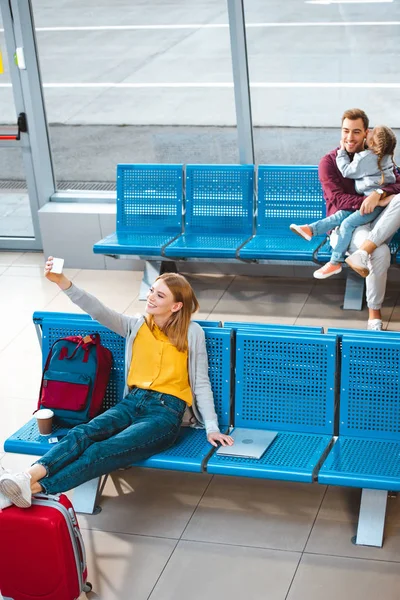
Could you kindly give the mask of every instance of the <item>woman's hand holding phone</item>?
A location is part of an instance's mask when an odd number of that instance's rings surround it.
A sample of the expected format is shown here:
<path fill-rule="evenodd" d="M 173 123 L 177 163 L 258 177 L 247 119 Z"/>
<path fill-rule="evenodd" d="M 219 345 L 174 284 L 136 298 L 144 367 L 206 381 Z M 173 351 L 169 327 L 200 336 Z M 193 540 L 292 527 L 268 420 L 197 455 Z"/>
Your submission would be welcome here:
<path fill-rule="evenodd" d="M 60 262 L 57 266 L 61 268 L 54 269 L 61 272 L 54 272 L 52 271 L 54 264 L 54 257 L 49 256 L 45 264 L 44 273 L 45 277 L 50 281 L 56 283 L 61 289 L 65 290 L 69 288 L 72 284 L 70 280 L 62 273 L 62 272 L 62 266 Z"/>

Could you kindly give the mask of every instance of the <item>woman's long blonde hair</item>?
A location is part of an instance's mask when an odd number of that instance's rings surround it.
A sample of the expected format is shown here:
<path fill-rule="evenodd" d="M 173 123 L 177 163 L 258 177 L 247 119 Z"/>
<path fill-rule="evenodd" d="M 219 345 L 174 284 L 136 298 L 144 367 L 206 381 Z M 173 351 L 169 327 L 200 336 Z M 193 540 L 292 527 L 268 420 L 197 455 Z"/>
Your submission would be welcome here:
<path fill-rule="evenodd" d="M 188 330 L 192 314 L 196 312 L 199 308 L 199 303 L 191 286 L 184 276 L 176 273 L 164 273 L 157 278 L 156 281 L 161 280 L 165 283 L 171 292 L 175 302 L 181 302 L 182 306 L 180 310 L 173 312 L 161 329 L 169 339 L 172 344 L 181 352 L 186 351 L 188 347 Z M 154 324 L 153 316 L 149 315 L 147 320 L 151 329 Z"/>

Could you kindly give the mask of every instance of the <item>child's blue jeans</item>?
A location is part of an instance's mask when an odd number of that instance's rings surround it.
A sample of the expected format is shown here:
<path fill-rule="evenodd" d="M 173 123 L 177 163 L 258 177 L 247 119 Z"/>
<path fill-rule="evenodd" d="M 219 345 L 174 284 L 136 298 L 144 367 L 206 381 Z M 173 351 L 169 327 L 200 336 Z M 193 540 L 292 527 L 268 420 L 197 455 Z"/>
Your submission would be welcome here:
<path fill-rule="evenodd" d="M 384 207 L 377 207 L 372 213 L 361 215 L 359 210 L 354 212 L 343 210 L 338 211 L 330 216 L 310 224 L 309 226 L 315 236 L 321 235 L 339 226 L 338 237 L 338 242 L 331 256 L 331 262 L 336 263 L 344 262 L 344 258 L 351 241 L 354 231 L 358 226 L 367 224 L 375 219 L 382 211 Z"/>
<path fill-rule="evenodd" d="M 49 494 L 62 492 L 76 487 L 85 482 L 123 467 L 127 467 L 150 456 L 168 448 L 176 441 L 186 406 L 184 401 L 174 396 L 140 388 L 133 388 L 123 400 L 86 424 L 76 426 L 55 446 L 36 463 L 46 467 L 47 475 L 39 482 L 45 493 Z"/>

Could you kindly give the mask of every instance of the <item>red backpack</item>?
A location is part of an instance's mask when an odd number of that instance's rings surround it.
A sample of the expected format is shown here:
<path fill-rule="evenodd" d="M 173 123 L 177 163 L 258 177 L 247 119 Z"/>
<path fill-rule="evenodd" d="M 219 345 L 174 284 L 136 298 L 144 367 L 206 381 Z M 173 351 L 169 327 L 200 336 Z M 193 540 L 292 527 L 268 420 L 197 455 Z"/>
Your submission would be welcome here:
<path fill-rule="evenodd" d="M 101 410 L 109 379 L 112 365 L 112 352 L 101 345 L 100 336 L 97 332 L 86 336 L 70 336 L 56 340 L 51 348 L 44 368 L 38 403 L 38 408 L 49 408 L 54 412 L 57 422 L 62 425 L 72 426 L 87 422 L 98 414 Z"/>

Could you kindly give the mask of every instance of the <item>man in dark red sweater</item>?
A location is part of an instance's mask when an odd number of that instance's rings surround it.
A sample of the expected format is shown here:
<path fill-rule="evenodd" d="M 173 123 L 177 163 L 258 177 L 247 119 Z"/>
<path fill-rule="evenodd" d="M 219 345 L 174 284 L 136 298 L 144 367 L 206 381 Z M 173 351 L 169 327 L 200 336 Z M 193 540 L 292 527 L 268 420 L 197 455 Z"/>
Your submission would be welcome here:
<path fill-rule="evenodd" d="M 355 231 L 348 251 L 353 253 L 346 261 L 354 270 L 363 275 L 369 273 L 366 279 L 366 295 L 369 312 L 368 329 L 382 329 L 381 309 L 385 294 L 387 277 L 387 271 L 390 265 L 390 254 L 388 243 L 393 235 L 400 227 L 400 175 L 396 172 L 396 182 L 371 193 L 367 198 L 356 193 L 354 180 L 343 177 L 336 164 L 336 158 L 338 147 L 322 158 L 319 164 L 319 177 L 323 190 L 328 216 L 340 210 L 359 210 L 363 214 L 370 214 L 384 197 L 388 205 L 374 222 L 358 227 Z M 356 152 L 360 152 L 364 149 L 369 125 L 369 121 L 365 112 L 359 109 L 350 109 L 343 114 L 342 121 L 342 128 L 341 137 L 345 148 L 351 159 Z M 331 235 L 331 244 L 334 248 L 337 238 L 334 231 Z"/>

